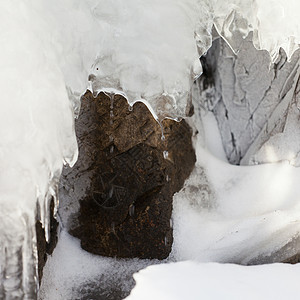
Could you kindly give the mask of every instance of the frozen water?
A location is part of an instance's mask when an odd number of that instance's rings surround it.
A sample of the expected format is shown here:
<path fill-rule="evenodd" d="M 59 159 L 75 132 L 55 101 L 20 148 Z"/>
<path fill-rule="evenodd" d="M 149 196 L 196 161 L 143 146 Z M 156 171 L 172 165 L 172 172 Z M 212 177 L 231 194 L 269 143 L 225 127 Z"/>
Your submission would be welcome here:
<path fill-rule="evenodd" d="M 239 50 L 240 37 L 246 37 L 249 31 L 254 30 L 255 45 L 270 52 L 273 60 L 277 59 L 279 47 L 283 47 L 290 58 L 299 43 L 299 25 L 294 12 L 299 6 L 296 0 L 282 1 L 263 0 L 230 0 L 226 1 L 190 0 L 185 1 L 171 0 L 145 2 L 134 0 L 124 1 L 92 0 L 81 1 L 77 0 L 55 1 L 51 3 L 44 1 L 30 0 L 13 14 L 27 14 L 28 18 L 42 16 L 39 38 L 47 47 L 46 53 L 55 50 L 54 58 L 59 66 L 70 97 L 77 113 L 79 104 L 78 99 L 89 85 L 96 95 L 100 90 L 124 94 L 131 105 L 136 101 L 147 101 L 159 118 L 166 116 L 178 117 L 184 116 L 193 80 L 201 74 L 199 56 L 205 53 L 211 46 L 213 25 L 235 51 Z M 4 1 L 2 8 L 18 6 L 18 0 L 9 2 Z M 51 32 L 50 37 L 42 32 Z"/>
<path fill-rule="evenodd" d="M 2 274 L 0 292 L 5 299 L 33 299 L 36 287 L 36 261 L 35 228 L 36 212 L 46 228 L 46 237 L 48 231 L 49 199 L 56 194 L 56 186 L 64 163 L 74 164 L 77 156 L 77 149 L 73 123 L 73 114 L 61 70 L 57 61 L 56 53 L 50 45 L 51 39 L 44 34 L 50 29 L 43 19 L 43 15 L 36 12 L 32 7 L 32 1 L 22 2 L 14 1 L 0 1 L 0 36 L 1 44 L 0 67 L 1 112 L 0 125 L 0 161 L 1 167 L 0 184 L 1 254 L 1 270 Z M 39 209 L 36 211 L 37 201 Z"/>

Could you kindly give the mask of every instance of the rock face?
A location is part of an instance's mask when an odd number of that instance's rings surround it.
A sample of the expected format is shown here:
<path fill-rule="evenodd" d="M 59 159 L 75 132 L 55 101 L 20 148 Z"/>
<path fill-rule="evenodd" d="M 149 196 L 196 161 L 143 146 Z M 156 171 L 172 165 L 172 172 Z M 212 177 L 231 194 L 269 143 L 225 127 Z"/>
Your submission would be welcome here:
<path fill-rule="evenodd" d="M 119 95 L 106 96 L 103 92 L 95 98 L 88 92 L 82 99 L 81 111 L 76 124 L 76 131 L 79 147 L 79 156 L 78 161 L 72 170 L 66 170 L 63 176 L 61 192 L 62 207 L 66 207 L 68 203 L 79 201 L 80 205 L 78 214 L 73 214 L 73 222 L 68 225 L 70 232 L 81 240 L 82 248 L 92 253 L 107 256 L 125 257 L 154 258 L 163 259 L 167 257 L 171 249 L 173 239 L 172 234 L 172 226 L 170 221 L 172 209 L 172 197 L 174 193 L 180 190 L 185 180 L 191 172 L 195 163 L 195 156 L 191 140 L 191 130 L 185 121 L 177 122 L 167 119 L 162 122 L 162 129 L 142 102 L 136 103 L 131 109 L 128 105 L 126 99 Z M 62 215 L 70 214 L 62 209 Z"/>
<path fill-rule="evenodd" d="M 298 138 L 300 134 L 299 117 L 300 85 L 300 69 L 299 50 L 295 52 L 289 62 L 285 53 L 281 48 L 277 62 L 271 64 L 269 54 L 265 51 L 256 50 L 251 41 L 251 35 L 244 40 L 239 45 L 240 50 L 235 55 L 222 39 L 216 39 L 207 54 L 202 60 L 204 67 L 204 74 L 199 79 L 196 86 L 200 89 L 200 104 L 213 113 L 217 121 L 223 145 L 228 161 L 233 164 L 250 165 L 288 161 L 290 165 L 300 167 L 300 146 Z M 300 236 L 296 229 L 294 236 L 286 239 L 286 243 L 280 242 L 278 247 L 254 258 L 246 259 L 242 262 L 249 265 L 282 262 L 299 262 Z M 268 201 L 262 194 L 262 201 Z M 291 195 L 287 193 L 285 197 L 289 199 Z"/>
<path fill-rule="evenodd" d="M 268 142 L 272 136 L 283 134 L 287 123 L 295 122 L 291 119 L 298 114 L 296 107 L 291 107 L 294 101 L 293 97 L 300 70 L 299 59 L 300 51 L 296 51 L 289 63 L 285 52 L 281 49 L 278 60 L 272 65 L 268 51 L 259 51 L 253 45 L 250 35 L 244 40 L 240 41 L 239 52 L 235 55 L 223 39 L 215 40 L 207 55 L 202 60 L 204 67 L 204 74 L 199 78 L 200 90 L 202 91 L 203 105 L 213 112 L 218 122 L 225 152 L 230 163 L 246 165 L 259 163 L 270 162 L 265 154 L 260 149 L 268 143 L 268 147 L 272 145 Z M 287 139 L 277 144 L 274 148 L 281 144 L 287 144 Z M 296 145 L 292 151 L 297 152 Z M 277 157 L 282 154 L 275 153 Z M 283 157 L 279 157 L 278 160 L 283 159 Z"/>

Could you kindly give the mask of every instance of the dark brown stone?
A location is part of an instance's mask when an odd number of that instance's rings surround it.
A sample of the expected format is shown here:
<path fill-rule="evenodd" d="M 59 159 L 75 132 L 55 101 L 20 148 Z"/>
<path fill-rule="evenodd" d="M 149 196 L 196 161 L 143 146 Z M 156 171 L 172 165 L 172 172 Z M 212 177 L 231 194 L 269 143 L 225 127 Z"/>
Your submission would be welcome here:
<path fill-rule="evenodd" d="M 160 126 L 143 103 L 138 102 L 130 110 L 125 98 L 119 95 L 111 97 L 101 93 L 95 98 L 88 92 L 82 99 L 82 105 L 80 114 L 76 124 L 76 131 L 79 147 L 79 156 L 78 161 L 68 175 L 69 178 L 77 178 L 89 172 L 90 181 L 84 196 L 80 200 L 80 208 L 77 227 L 71 230 L 72 234 L 80 239 L 82 248 L 92 253 L 106 256 L 150 258 L 165 259 L 170 252 L 173 240 L 170 222 L 172 210 L 172 197 L 174 193 L 180 190 L 185 180 L 192 170 L 195 162 L 195 156 L 191 140 L 191 130 L 185 121 L 177 122 L 167 119 L 162 122 L 164 137 L 162 140 L 162 131 Z"/>

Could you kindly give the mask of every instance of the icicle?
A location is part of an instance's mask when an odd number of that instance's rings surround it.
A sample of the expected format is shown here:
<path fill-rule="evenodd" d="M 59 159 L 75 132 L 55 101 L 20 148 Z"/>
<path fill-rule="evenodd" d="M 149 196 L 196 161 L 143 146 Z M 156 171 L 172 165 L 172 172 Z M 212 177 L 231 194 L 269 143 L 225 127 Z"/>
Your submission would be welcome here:
<path fill-rule="evenodd" d="M 165 236 L 164 241 L 165 246 L 167 246 L 168 242 L 168 240 L 167 236 Z"/>
<path fill-rule="evenodd" d="M 134 204 L 131 204 L 129 207 L 129 214 L 132 218 L 134 216 L 135 208 Z"/>
<path fill-rule="evenodd" d="M 50 215 L 51 217 L 50 205 L 52 197 L 50 194 L 47 194 L 46 198 L 45 199 L 45 203 L 44 210 L 45 208 L 44 217 L 44 223 L 42 224 L 44 228 L 45 232 L 45 238 L 47 243 L 51 242 L 50 241 Z"/>
<path fill-rule="evenodd" d="M 3 287 L 5 272 L 5 251 L 3 243 L 3 239 L 0 243 L 0 299 L 4 299 L 5 296 L 4 291 L 4 285 Z"/>
<path fill-rule="evenodd" d="M 161 134 L 162 132 L 161 139 L 163 141 L 165 141 L 164 131 L 163 126 L 161 122 L 158 122 L 161 129 Z"/>
<path fill-rule="evenodd" d="M 23 288 L 25 296 L 25 299 L 35 299 L 37 294 L 38 280 L 38 270 L 37 266 L 38 262 L 37 243 L 36 237 L 35 224 L 32 224 L 27 215 L 23 215 L 23 220 L 25 225 L 26 231 L 24 241 L 22 257 L 23 257 Z"/>
<path fill-rule="evenodd" d="M 114 146 L 113 144 L 110 148 L 110 153 L 112 154 L 114 151 Z"/>
<path fill-rule="evenodd" d="M 163 155 L 164 159 L 167 159 L 168 157 L 168 151 L 163 151 Z"/>
<path fill-rule="evenodd" d="M 114 106 L 114 93 L 111 93 L 109 97 L 110 97 L 111 102 L 110 105 L 110 109 L 113 110 Z"/>
<path fill-rule="evenodd" d="M 1 239 L 0 252 L 0 295 L 1 299 L 25 299 L 29 300 L 36 299 L 37 295 L 38 282 L 37 278 L 37 251 L 36 244 L 35 221 L 34 214 L 28 215 L 24 213 L 21 217 L 17 214 L 13 215 L 7 215 L 2 218 L 2 225 L 6 230 L 9 229 Z"/>

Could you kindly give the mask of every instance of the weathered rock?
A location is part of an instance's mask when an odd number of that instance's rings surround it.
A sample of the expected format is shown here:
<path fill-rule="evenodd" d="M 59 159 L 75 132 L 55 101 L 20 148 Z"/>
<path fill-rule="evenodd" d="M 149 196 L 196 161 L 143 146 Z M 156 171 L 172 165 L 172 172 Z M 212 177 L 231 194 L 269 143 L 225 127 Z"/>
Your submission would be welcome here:
<path fill-rule="evenodd" d="M 230 163 L 245 165 L 269 162 L 263 154 L 256 155 L 272 136 L 280 134 L 284 131 L 290 111 L 290 106 L 293 101 L 293 95 L 300 72 L 299 58 L 300 52 L 296 51 L 289 62 L 285 53 L 281 48 L 277 62 L 272 64 L 268 51 L 257 50 L 253 44 L 251 34 L 246 39 L 241 41 L 238 53 L 234 54 L 225 41 L 221 38 L 214 41 L 206 56 L 202 58 L 204 72 L 198 81 L 201 90 L 202 104 L 216 116 L 225 152 Z"/>
<path fill-rule="evenodd" d="M 71 233 L 80 239 L 82 248 L 93 253 L 107 256 L 153 258 L 163 259 L 169 255 L 173 240 L 170 220 L 172 209 L 172 197 L 174 193 L 180 190 L 185 180 L 192 170 L 195 162 L 195 156 L 191 140 L 191 130 L 185 121 L 177 122 L 167 119 L 162 122 L 164 138 L 160 126 L 143 103 L 136 103 L 131 109 L 128 105 L 126 99 L 119 95 L 109 97 L 101 92 L 96 99 L 88 92 L 82 99 L 81 111 L 76 124 L 76 129 L 79 147 L 79 156 L 78 161 L 72 170 L 66 170 L 63 176 L 61 192 L 63 205 L 74 201 L 74 195 L 80 202 L 79 215 L 73 218 L 73 224 L 69 225 Z"/>

